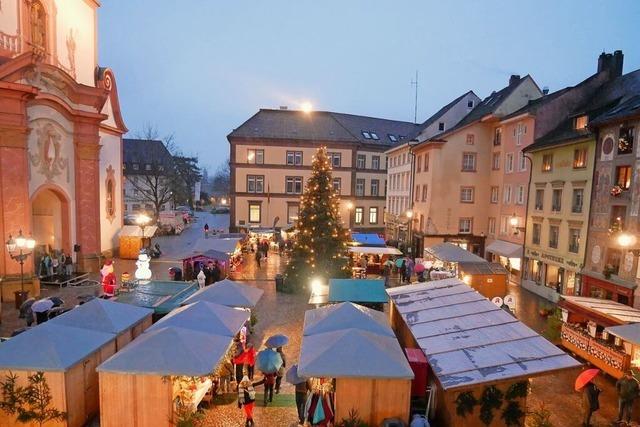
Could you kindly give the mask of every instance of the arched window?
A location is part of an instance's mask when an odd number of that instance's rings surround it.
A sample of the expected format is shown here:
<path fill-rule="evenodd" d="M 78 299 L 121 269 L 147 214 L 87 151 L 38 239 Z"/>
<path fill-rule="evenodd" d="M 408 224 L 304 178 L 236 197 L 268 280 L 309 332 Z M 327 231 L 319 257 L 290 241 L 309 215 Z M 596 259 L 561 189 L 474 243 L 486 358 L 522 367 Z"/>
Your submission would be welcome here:
<path fill-rule="evenodd" d="M 106 185 L 106 205 L 107 217 L 111 217 L 115 216 L 115 200 L 114 183 L 112 179 L 108 179 Z"/>
<path fill-rule="evenodd" d="M 34 0 L 30 6 L 30 16 L 31 42 L 34 48 L 42 51 L 46 50 L 47 30 L 47 22 L 45 9 L 40 1 Z"/>

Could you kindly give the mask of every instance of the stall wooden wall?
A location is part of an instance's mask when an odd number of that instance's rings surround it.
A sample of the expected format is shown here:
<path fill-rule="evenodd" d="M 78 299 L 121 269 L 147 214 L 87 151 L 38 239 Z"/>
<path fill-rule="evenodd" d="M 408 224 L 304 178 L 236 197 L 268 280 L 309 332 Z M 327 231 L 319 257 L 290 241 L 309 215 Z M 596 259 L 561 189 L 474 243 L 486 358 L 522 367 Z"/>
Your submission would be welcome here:
<path fill-rule="evenodd" d="M 407 326 L 404 320 L 401 315 L 398 311 L 396 307 L 395 303 L 391 302 L 389 307 L 390 319 L 390 324 L 397 338 L 399 343 L 402 348 L 420 348 L 417 343 L 410 330 Z"/>
<path fill-rule="evenodd" d="M 161 376 L 140 375 L 100 372 L 100 427 L 143 427 L 152 426 L 157 427 L 172 426 L 173 407 L 172 396 L 172 385 L 170 381 L 164 381 Z"/>
<path fill-rule="evenodd" d="M 52 401 L 51 406 L 61 411 L 67 412 L 67 422 L 51 422 L 44 425 L 48 427 L 60 426 L 73 427 L 80 427 L 97 414 L 99 409 L 99 404 L 98 374 L 95 369 L 101 363 L 115 353 L 115 340 L 108 343 L 100 349 L 82 360 L 65 372 L 45 372 L 45 376 L 52 395 Z M 15 421 L 15 417 L 0 412 L 0 427 L 28 426 Z M 37 371 L 26 371 L 12 370 L 13 373 L 19 376 L 19 384 L 26 385 L 28 376 L 33 374 Z M 4 379 L 10 371 L 0 371 L 0 378 Z"/>
<path fill-rule="evenodd" d="M 335 396 L 336 422 L 348 417 L 351 410 L 356 410 L 360 418 L 372 426 L 379 426 L 387 418 L 397 418 L 408 424 L 410 411 L 411 379 L 372 379 L 350 378 L 337 378 Z"/>
<path fill-rule="evenodd" d="M 507 294 L 507 274 L 470 274 L 471 280 L 469 284 L 471 287 L 487 298 L 491 299 L 497 296 L 504 298 Z M 466 275 L 463 271 L 462 276 Z"/>
<path fill-rule="evenodd" d="M 439 387 L 436 392 L 436 414 L 435 425 L 465 427 L 487 427 L 480 419 L 480 405 L 475 405 L 473 413 L 469 414 L 464 417 L 457 415 L 456 410 L 456 400 L 459 394 L 463 392 L 471 391 L 476 399 L 479 401 L 485 388 L 492 384 L 484 384 L 479 386 L 457 391 L 452 391 L 444 392 Z M 502 416 L 502 412 L 506 405 L 506 400 L 503 399 L 502 407 L 493 411 L 494 417 L 490 427 L 508 427 Z M 506 383 L 496 384 L 496 387 L 506 394 L 507 390 L 514 382 L 508 382 Z M 514 399 L 519 402 L 522 411 L 526 413 L 526 398 Z M 524 427 L 524 417 L 523 417 L 519 426 Z"/>
<path fill-rule="evenodd" d="M 116 339 L 116 351 L 119 351 L 145 331 L 149 327 L 152 325 L 152 313 L 151 313 L 141 321 L 127 330 L 118 335 Z"/>

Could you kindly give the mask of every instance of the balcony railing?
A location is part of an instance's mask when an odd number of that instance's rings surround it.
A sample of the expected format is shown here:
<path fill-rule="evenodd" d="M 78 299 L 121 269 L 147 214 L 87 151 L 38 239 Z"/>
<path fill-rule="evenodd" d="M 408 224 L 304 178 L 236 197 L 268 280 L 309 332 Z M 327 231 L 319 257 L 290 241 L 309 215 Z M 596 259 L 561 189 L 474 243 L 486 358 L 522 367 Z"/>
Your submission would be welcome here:
<path fill-rule="evenodd" d="M 19 53 L 19 36 L 15 35 L 10 35 L 0 31 L 0 48 L 11 52 L 15 54 Z"/>

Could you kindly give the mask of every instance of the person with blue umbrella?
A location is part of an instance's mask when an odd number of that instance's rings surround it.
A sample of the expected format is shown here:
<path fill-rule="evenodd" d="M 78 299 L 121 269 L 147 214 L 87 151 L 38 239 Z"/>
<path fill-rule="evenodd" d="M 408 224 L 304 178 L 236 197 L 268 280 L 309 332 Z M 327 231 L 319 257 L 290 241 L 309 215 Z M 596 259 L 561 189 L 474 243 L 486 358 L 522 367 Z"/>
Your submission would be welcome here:
<path fill-rule="evenodd" d="M 267 406 L 267 400 L 272 403 L 277 371 L 282 367 L 283 361 L 279 353 L 270 348 L 266 349 L 261 351 L 257 354 L 256 363 L 256 368 L 263 373 L 263 378 L 253 385 L 264 385 L 264 406 Z"/>

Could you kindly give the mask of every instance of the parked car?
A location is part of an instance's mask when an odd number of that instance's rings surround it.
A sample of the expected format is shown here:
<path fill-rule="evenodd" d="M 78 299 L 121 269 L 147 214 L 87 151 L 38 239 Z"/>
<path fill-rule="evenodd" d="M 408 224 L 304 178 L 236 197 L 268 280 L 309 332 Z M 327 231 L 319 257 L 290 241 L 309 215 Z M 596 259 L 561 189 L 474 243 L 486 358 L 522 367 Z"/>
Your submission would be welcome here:
<path fill-rule="evenodd" d="M 230 210 L 228 206 L 220 206 L 212 208 L 211 213 L 216 214 L 226 214 L 230 212 Z"/>

